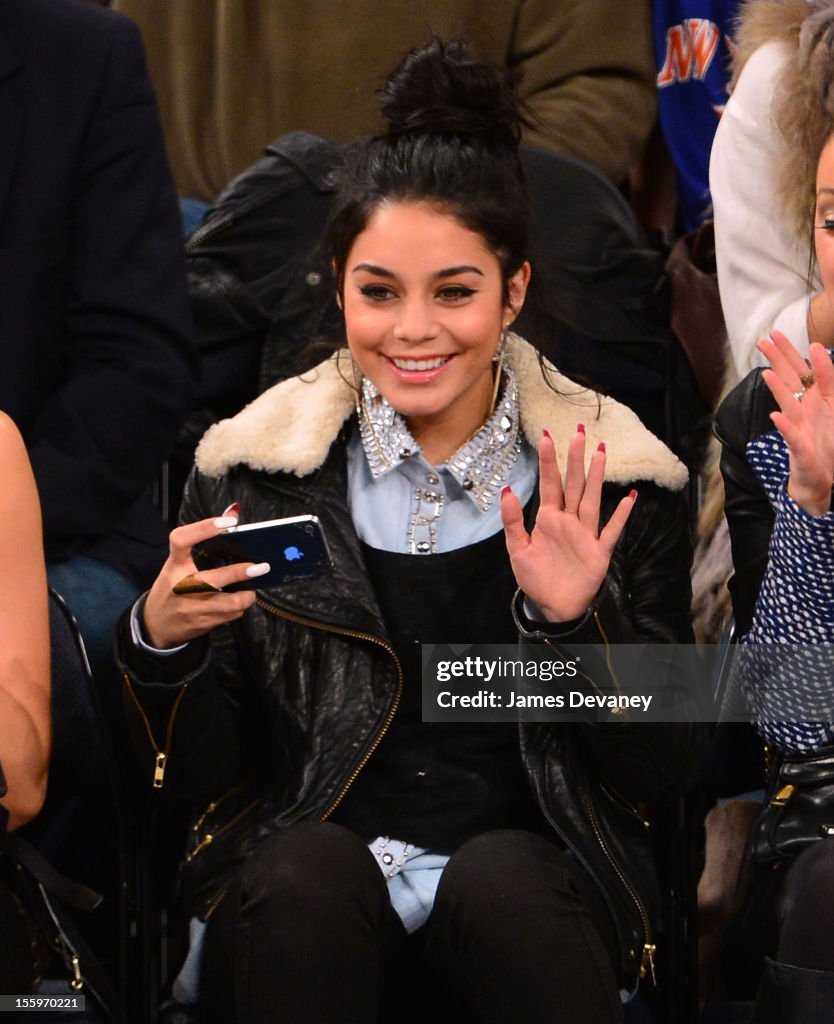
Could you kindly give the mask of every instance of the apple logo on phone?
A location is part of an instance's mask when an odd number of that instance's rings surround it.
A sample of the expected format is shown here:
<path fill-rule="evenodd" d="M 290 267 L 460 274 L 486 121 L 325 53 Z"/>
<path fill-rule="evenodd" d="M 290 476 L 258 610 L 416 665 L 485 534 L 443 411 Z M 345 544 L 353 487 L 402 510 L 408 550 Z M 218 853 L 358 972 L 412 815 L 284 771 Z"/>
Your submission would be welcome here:
<path fill-rule="evenodd" d="M 303 557 L 303 552 L 299 550 L 296 546 L 290 546 L 284 549 L 284 559 L 289 562 L 302 559 Z"/>

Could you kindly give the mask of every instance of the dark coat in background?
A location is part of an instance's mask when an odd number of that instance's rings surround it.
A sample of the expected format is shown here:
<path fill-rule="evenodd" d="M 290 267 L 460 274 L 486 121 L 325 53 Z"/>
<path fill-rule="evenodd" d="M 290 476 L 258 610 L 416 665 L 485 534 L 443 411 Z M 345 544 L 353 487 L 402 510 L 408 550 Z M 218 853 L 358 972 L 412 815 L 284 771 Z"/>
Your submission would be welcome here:
<path fill-rule="evenodd" d="M 47 559 L 61 560 L 79 552 L 109 564 L 140 584 L 155 573 L 165 541 L 165 529 L 146 492 L 174 441 L 191 397 L 195 367 L 181 250 L 179 216 L 139 33 L 131 21 L 97 6 L 72 0 L 0 0 L 0 406 L 14 418 L 25 438 L 42 500 Z"/>

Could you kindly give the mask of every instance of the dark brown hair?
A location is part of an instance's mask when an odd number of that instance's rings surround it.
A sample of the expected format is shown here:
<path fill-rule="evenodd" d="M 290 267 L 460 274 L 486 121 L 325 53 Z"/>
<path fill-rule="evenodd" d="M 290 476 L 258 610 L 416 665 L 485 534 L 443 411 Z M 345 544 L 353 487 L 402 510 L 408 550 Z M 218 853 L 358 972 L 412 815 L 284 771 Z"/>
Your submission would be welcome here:
<path fill-rule="evenodd" d="M 501 264 L 506 299 L 507 283 L 527 258 L 529 213 L 527 196 L 519 155 L 521 128 L 526 123 L 506 69 L 470 57 L 466 42 L 458 38 L 445 43 L 435 37 L 426 46 L 411 50 L 388 78 L 380 94 L 383 115 L 389 127 L 385 135 L 370 138 L 355 149 L 342 174 L 326 236 L 340 292 L 346 261 L 356 237 L 365 229 L 375 210 L 384 202 L 423 201 L 455 216 L 464 226 L 482 236 Z"/>

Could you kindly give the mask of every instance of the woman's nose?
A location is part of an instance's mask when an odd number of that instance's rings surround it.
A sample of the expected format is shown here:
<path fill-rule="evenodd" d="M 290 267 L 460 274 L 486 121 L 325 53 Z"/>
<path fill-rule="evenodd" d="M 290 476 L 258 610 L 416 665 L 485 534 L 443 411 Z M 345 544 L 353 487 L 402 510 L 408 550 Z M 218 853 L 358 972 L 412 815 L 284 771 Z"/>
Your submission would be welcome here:
<path fill-rule="evenodd" d="M 438 324 L 434 309 L 431 304 L 418 299 L 401 302 L 394 328 L 395 338 L 413 345 L 435 337 L 438 332 Z"/>

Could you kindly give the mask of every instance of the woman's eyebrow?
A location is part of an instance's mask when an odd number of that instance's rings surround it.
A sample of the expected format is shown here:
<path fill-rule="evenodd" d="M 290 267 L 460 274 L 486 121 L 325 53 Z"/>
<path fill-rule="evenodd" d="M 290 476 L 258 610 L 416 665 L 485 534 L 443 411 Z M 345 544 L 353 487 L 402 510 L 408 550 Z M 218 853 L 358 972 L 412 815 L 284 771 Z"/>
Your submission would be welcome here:
<path fill-rule="evenodd" d="M 379 266 L 368 263 L 361 263 L 352 268 L 351 273 L 366 272 L 376 276 L 383 276 L 392 278 L 396 276 L 393 272 Z"/>
<path fill-rule="evenodd" d="M 834 195 L 834 187 L 821 187 L 817 192 L 817 197 L 824 195 Z"/>
<path fill-rule="evenodd" d="M 468 272 L 475 273 L 483 277 L 483 272 L 477 267 L 473 265 L 461 265 L 443 269 L 437 272 L 435 276 L 437 278 L 444 279 Z M 352 268 L 351 273 L 364 272 L 379 276 L 391 277 L 392 278 L 397 276 L 393 272 L 382 267 L 368 263 L 361 263 Z"/>
<path fill-rule="evenodd" d="M 444 278 L 456 276 L 460 274 L 469 272 L 478 274 L 483 277 L 483 273 L 478 267 L 471 265 L 463 265 L 440 270 L 435 276 L 438 278 Z"/>

